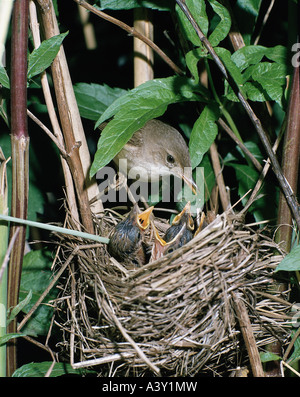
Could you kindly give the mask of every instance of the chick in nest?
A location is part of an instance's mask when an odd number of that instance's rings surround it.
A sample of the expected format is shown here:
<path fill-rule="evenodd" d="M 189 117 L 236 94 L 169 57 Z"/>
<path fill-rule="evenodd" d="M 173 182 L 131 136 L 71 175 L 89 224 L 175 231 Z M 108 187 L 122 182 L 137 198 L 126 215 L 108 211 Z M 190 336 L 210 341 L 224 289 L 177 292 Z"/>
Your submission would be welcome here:
<path fill-rule="evenodd" d="M 173 220 L 171 226 L 167 230 L 162 239 L 153 224 L 154 232 L 154 243 L 152 249 L 151 257 L 150 261 L 153 261 L 181 247 L 187 243 L 193 238 L 194 224 L 193 219 L 191 213 L 191 206 L 189 201 L 184 208 Z"/>
<path fill-rule="evenodd" d="M 141 213 L 138 206 L 139 205 L 135 204 L 126 218 L 117 224 L 110 235 L 110 240 L 108 244 L 108 251 L 113 257 L 121 262 L 133 265 L 141 266 L 146 263 L 146 252 L 144 242 L 144 235 L 150 223 L 150 217 L 154 207 L 150 207 Z"/>

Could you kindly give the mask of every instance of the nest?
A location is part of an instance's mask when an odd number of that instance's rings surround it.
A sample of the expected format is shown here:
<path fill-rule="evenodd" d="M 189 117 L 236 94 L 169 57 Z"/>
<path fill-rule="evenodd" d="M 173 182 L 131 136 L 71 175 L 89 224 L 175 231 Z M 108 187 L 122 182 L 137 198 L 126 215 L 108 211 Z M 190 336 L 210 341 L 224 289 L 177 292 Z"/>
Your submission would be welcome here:
<path fill-rule="evenodd" d="M 239 221 L 222 213 L 186 245 L 168 255 L 137 269 L 127 269 L 108 255 L 105 244 L 87 244 L 76 237 L 67 237 L 60 241 L 60 265 L 66 269 L 61 280 L 61 293 L 57 301 L 57 311 L 56 322 L 63 332 L 62 349 L 74 368 L 91 367 L 104 376 L 140 376 L 150 374 L 173 376 L 217 375 L 228 376 L 238 367 L 249 366 L 249 358 L 241 325 L 240 302 L 250 321 L 255 343 L 259 351 L 264 351 L 269 343 L 279 341 L 284 347 L 289 336 L 288 312 L 290 308 L 286 293 L 274 291 L 274 269 L 284 256 L 279 246 L 261 229 L 255 230 Z M 107 236 L 116 220 L 116 215 L 108 211 L 104 217 L 95 221 L 99 235 Z M 157 225 L 163 227 L 167 224 L 160 220 Z"/>

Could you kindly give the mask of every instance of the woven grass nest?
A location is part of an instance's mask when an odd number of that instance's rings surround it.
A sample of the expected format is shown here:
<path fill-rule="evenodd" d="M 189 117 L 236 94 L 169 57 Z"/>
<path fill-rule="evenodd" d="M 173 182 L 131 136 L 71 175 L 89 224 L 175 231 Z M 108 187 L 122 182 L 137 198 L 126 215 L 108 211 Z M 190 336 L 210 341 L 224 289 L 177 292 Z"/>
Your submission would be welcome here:
<path fill-rule="evenodd" d="M 289 308 L 287 293 L 274 291 L 274 270 L 285 254 L 264 230 L 245 225 L 237 216 L 225 214 L 219 215 L 190 242 L 172 253 L 142 267 L 129 270 L 110 257 L 105 244 L 91 244 L 76 237 L 65 237 L 60 242 L 60 265 L 65 264 L 66 270 L 60 281 L 61 292 L 57 302 L 56 322 L 63 331 L 62 349 L 74 368 L 90 367 L 98 372 L 100 376 L 141 376 L 145 375 L 194 376 L 210 375 L 229 376 L 239 367 L 245 367 L 251 372 L 241 321 L 239 302 L 247 313 L 258 351 L 265 351 L 268 344 L 278 341 L 284 346 L 288 342 L 289 334 L 288 312 Z M 113 225 L 121 219 L 121 215 L 111 210 L 106 210 L 105 215 L 94 220 L 99 235 L 108 236 Z M 156 217 L 155 224 L 158 230 L 165 230 L 168 222 Z M 69 218 L 69 227 L 73 226 Z"/>

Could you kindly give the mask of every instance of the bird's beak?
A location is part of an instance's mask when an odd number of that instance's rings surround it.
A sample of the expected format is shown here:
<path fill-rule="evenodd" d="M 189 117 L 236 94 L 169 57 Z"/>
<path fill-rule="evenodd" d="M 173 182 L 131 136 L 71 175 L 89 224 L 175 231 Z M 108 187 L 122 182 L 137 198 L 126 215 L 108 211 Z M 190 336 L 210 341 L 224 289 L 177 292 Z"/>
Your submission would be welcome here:
<path fill-rule="evenodd" d="M 172 224 L 178 224 L 185 213 L 187 215 L 189 224 L 190 230 L 193 230 L 194 228 L 194 223 L 191 214 L 191 204 L 189 200 L 181 212 L 175 216 L 172 222 Z"/>
<path fill-rule="evenodd" d="M 205 217 L 204 211 L 203 213 L 202 211 L 200 222 L 198 227 L 194 235 L 195 236 L 201 231 L 204 223 Z"/>
<path fill-rule="evenodd" d="M 150 217 L 154 208 L 154 206 L 151 206 L 141 213 L 137 215 L 137 222 L 140 229 L 145 230 L 147 229 L 150 223 Z"/>
<path fill-rule="evenodd" d="M 189 200 L 181 212 L 174 217 L 172 224 L 178 224 L 178 223 L 182 217 L 185 212 L 186 214 L 186 211 L 189 215 L 190 213 L 191 205 Z"/>
<path fill-rule="evenodd" d="M 177 168 L 172 171 L 173 175 L 174 175 L 182 179 L 191 189 L 193 193 L 194 194 L 196 195 L 199 190 L 198 186 L 197 186 L 192 177 L 192 175 L 188 177 L 188 176 L 183 173 L 182 170 Z"/>
<path fill-rule="evenodd" d="M 186 227 L 185 223 L 179 232 L 171 241 L 167 242 L 160 236 L 158 232 L 153 223 L 152 224 L 155 233 L 154 236 L 154 244 L 152 249 L 151 260 L 151 261 L 156 260 L 164 256 L 165 252 L 168 248 L 170 246 L 178 239 L 180 238 Z"/>
<path fill-rule="evenodd" d="M 163 256 L 166 248 L 169 244 L 160 236 L 156 228 L 152 222 L 152 226 L 154 231 L 154 243 L 152 248 L 151 261 L 157 260 Z"/>
<path fill-rule="evenodd" d="M 159 234 L 156 228 L 154 227 L 155 234 L 155 238 L 158 243 L 163 247 L 165 247 L 167 245 L 169 244 L 159 235 Z"/>
<path fill-rule="evenodd" d="M 192 178 L 191 179 L 186 177 L 183 173 L 181 176 L 184 181 L 191 189 L 194 195 L 195 194 L 196 196 L 197 192 L 198 191 L 199 191 L 198 187 L 195 182 L 194 182 Z"/>

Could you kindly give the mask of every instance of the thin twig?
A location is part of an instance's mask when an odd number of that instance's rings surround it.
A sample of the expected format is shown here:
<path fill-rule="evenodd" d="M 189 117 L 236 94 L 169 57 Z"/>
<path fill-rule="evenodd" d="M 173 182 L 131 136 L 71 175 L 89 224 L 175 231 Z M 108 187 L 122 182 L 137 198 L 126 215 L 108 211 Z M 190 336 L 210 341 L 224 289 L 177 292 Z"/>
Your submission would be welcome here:
<path fill-rule="evenodd" d="M 282 361 L 282 364 L 285 366 L 295 374 L 299 377 L 300 377 L 300 373 L 297 371 L 287 363 L 284 361 Z"/>
<path fill-rule="evenodd" d="M 152 41 L 132 27 L 117 19 L 97 9 L 83 0 L 73 0 L 78 4 L 101 18 L 118 26 L 127 32 L 131 35 L 138 38 L 147 44 L 174 70 L 174 72 L 180 75 L 185 74 L 157 45 Z"/>
<path fill-rule="evenodd" d="M 300 334 L 300 326 L 295 333 L 285 352 L 283 357 L 283 361 L 286 361 L 288 358 L 290 352 L 296 341 Z"/>
<path fill-rule="evenodd" d="M 75 328 L 74 324 L 76 321 L 76 317 L 74 311 L 75 311 L 76 303 L 76 293 L 75 289 L 76 285 L 75 277 L 73 276 L 74 272 L 74 268 L 73 264 L 71 264 L 72 268 L 71 293 L 71 305 L 69 303 L 69 299 L 67 300 L 68 306 L 71 306 L 69 309 L 73 320 L 71 324 L 70 337 L 70 362 L 73 367 L 74 361 L 74 354 L 75 348 L 74 350 L 75 334 Z"/>
<path fill-rule="evenodd" d="M 223 130 L 229 135 L 240 148 L 251 160 L 253 164 L 260 173 L 263 169 L 263 168 L 259 162 L 253 155 L 249 150 L 237 137 L 224 121 L 220 118 L 218 121 L 218 123 Z"/>
<path fill-rule="evenodd" d="M 89 13 L 86 12 L 82 7 L 78 6 L 80 20 L 81 20 L 82 27 L 86 45 L 87 49 L 92 50 L 96 48 L 97 46 L 97 41 L 95 31 L 93 24 L 89 21 Z"/>
<path fill-rule="evenodd" d="M 257 45 L 259 40 L 262 33 L 262 31 L 267 22 L 268 18 L 269 18 L 270 14 L 275 2 L 275 0 L 271 0 L 270 4 L 262 22 L 259 32 L 254 42 L 254 45 Z"/>
<path fill-rule="evenodd" d="M 240 214 L 246 213 L 250 207 L 253 203 L 258 193 L 271 165 L 270 160 L 268 159 L 265 164 L 263 168 L 259 178 L 254 188 L 250 197 L 244 207 L 241 211 Z M 285 128 L 282 128 L 273 146 L 273 150 L 275 154 L 276 153 L 283 135 L 284 129 Z M 283 125 L 285 124 L 284 122 Z"/>
<path fill-rule="evenodd" d="M 117 353 L 99 358 L 94 359 L 86 360 L 79 362 L 73 363 L 72 366 L 75 369 L 80 368 L 91 367 L 97 365 L 102 365 L 104 364 L 122 360 L 134 357 L 135 353 L 128 352 L 125 352 L 121 353 Z"/>
<path fill-rule="evenodd" d="M 66 157 L 67 155 L 67 154 L 64 148 L 54 134 L 37 118 L 31 111 L 27 109 L 27 114 L 40 128 L 44 130 L 44 131 L 50 138 L 55 144 L 59 150 L 62 155 L 62 156 Z"/>
<path fill-rule="evenodd" d="M 224 65 L 207 38 L 203 33 L 192 15 L 184 0 L 175 0 L 193 27 L 200 40 L 212 57 L 222 74 L 228 82 L 239 99 L 243 107 L 253 124 L 259 136 L 268 156 L 269 157 L 275 174 L 293 215 L 299 230 L 300 228 L 300 216 L 299 205 L 295 196 L 295 195 L 283 173 L 277 158 L 272 149 L 270 142 L 261 122 L 244 96 L 239 87 L 231 76 L 227 71 Z"/>
<path fill-rule="evenodd" d="M 22 338 L 35 345 L 43 350 L 47 351 L 51 356 L 53 360 L 55 359 L 52 351 L 49 346 L 43 345 L 42 343 L 35 339 L 27 335 L 23 335 Z"/>

